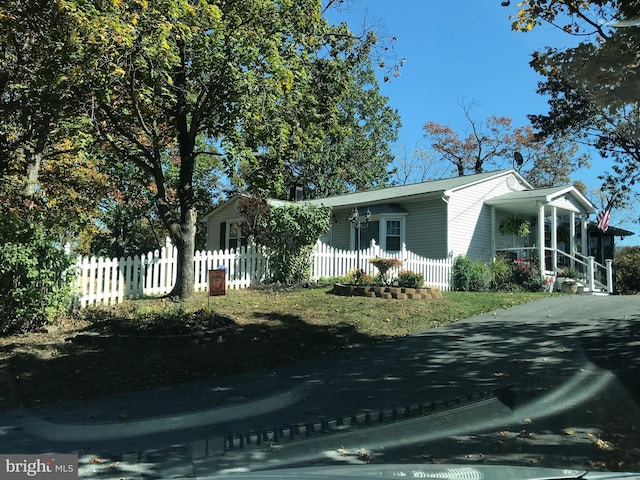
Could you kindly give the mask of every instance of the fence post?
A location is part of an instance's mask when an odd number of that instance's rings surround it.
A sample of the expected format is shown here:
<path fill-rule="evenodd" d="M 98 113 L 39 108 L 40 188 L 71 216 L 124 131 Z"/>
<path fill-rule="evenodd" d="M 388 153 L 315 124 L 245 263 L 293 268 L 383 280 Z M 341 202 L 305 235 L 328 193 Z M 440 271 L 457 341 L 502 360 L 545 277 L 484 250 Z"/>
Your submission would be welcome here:
<path fill-rule="evenodd" d="M 589 256 L 588 258 L 587 256 L 587 286 L 590 292 L 594 292 L 595 285 L 594 278 L 594 262 L 595 260 L 593 256 Z"/>
<path fill-rule="evenodd" d="M 614 293 L 613 270 L 613 260 L 611 259 L 606 259 L 605 262 L 606 267 L 607 285 L 607 293 L 612 294 Z"/>

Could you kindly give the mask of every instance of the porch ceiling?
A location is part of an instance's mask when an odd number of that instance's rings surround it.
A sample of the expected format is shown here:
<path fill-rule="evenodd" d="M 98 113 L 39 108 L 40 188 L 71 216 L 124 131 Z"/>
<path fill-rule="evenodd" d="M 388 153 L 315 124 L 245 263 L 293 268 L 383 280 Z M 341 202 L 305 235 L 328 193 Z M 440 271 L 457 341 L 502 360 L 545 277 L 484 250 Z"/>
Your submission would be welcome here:
<path fill-rule="evenodd" d="M 539 211 L 539 205 L 544 205 L 545 214 L 551 214 L 551 207 L 556 207 L 557 215 L 564 215 L 573 212 L 579 214 L 586 214 L 595 213 L 596 209 L 591 202 L 572 186 L 565 186 L 542 189 L 515 191 L 487 200 L 485 203 L 498 209 L 519 214 L 535 216 Z"/>

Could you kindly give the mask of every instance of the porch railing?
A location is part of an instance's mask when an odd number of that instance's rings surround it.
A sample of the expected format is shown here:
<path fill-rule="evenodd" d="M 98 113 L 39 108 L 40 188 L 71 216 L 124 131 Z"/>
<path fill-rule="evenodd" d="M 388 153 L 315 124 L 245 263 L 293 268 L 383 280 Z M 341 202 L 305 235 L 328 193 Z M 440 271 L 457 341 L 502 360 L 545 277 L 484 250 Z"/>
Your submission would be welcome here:
<path fill-rule="evenodd" d="M 573 255 L 558 249 L 553 249 L 545 247 L 545 272 L 541 272 L 545 276 L 552 275 L 556 277 L 563 267 L 572 267 L 580 273 L 580 278 L 576 279 L 584 284 L 586 291 L 593 292 L 599 291 L 612 294 L 614 292 L 613 273 L 613 260 L 609 259 L 605 260 L 605 265 L 596 262 L 594 257 L 590 256 L 585 256 L 577 252 Z M 520 258 L 528 260 L 535 260 L 539 249 L 535 247 L 502 248 L 498 253 L 513 260 Z"/>

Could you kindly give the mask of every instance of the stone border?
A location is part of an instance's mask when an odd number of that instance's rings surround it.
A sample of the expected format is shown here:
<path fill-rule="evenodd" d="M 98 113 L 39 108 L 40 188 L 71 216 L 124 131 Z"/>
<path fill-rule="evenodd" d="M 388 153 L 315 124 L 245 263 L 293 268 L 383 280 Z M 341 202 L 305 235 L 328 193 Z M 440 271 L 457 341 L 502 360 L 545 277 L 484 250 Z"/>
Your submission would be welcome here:
<path fill-rule="evenodd" d="M 414 288 L 398 287 L 370 286 L 335 284 L 331 293 L 341 296 L 361 296 L 371 298 L 398 299 L 398 300 L 413 299 L 425 300 L 435 298 L 442 298 L 442 294 L 439 288 L 433 287 Z"/>

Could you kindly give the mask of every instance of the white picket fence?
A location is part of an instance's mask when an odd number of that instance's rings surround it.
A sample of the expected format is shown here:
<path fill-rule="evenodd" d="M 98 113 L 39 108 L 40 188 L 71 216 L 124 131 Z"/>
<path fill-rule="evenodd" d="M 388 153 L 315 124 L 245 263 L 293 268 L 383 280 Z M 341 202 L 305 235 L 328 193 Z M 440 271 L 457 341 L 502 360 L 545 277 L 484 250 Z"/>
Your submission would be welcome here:
<path fill-rule="evenodd" d="M 397 269 L 390 270 L 388 274 L 391 278 L 395 277 L 399 270 L 410 270 L 417 273 L 422 273 L 425 279 L 425 284 L 432 287 L 436 287 L 444 291 L 452 290 L 452 269 L 454 258 L 450 257 L 442 259 L 428 259 L 405 249 L 399 252 L 386 252 L 373 242 L 369 248 L 360 251 L 359 256 L 357 251 L 343 250 L 334 248 L 324 243 L 318 242 L 312 254 L 312 278 L 317 279 L 325 277 L 334 277 L 343 275 L 358 268 L 372 276 L 378 273 L 377 268 L 367 260 L 374 257 L 395 258 L 402 260 L 402 266 Z"/>
<path fill-rule="evenodd" d="M 162 249 L 144 255 L 117 259 L 79 256 L 77 260 L 77 273 L 73 283 L 74 294 L 74 305 L 79 308 L 95 305 L 120 303 L 126 299 L 132 299 L 169 293 L 176 279 L 176 264 L 177 250 L 168 240 Z M 195 291 L 208 290 L 208 270 L 226 267 L 227 289 L 239 289 L 263 282 L 269 275 L 267 255 L 261 247 L 251 245 L 237 250 L 195 251 Z M 451 289 L 451 270 L 454 258 L 437 260 L 423 258 L 407 250 L 393 254 L 386 253 L 374 244 L 370 248 L 360 251 L 360 268 L 373 276 L 377 269 L 366 260 L 377 256 L 403 259 L 402 269 L 422 273 L 426 284 L 446 291 Z M 336 249 L 319 241 L 312 254 L 312 279 L 317 279 L 344 275 L 358 267 L 358 252 Z"/>

